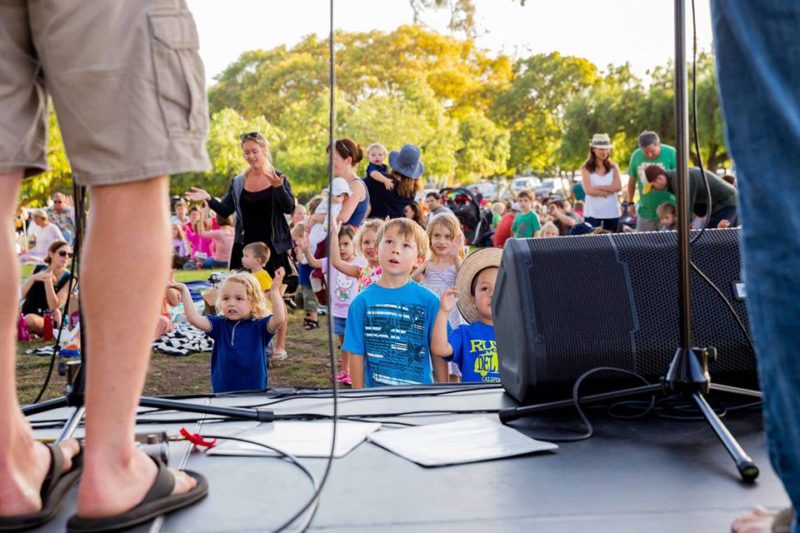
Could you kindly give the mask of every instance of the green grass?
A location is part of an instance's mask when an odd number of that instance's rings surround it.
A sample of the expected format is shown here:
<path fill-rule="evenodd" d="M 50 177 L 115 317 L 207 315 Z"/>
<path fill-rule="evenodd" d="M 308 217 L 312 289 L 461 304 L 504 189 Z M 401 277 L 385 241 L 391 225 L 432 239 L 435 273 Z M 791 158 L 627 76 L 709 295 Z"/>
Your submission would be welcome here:
<path fill-rule="evenodd" d="M 303 315 L 300 310 L 290 311 L 287 341 L 288 360 L 273 362 L 269 372 L 269 388 L 293 386 L 300 388 L 330 388 L 330 373 L 327 338 L 327 317 L 321 317 L 320 328 L 309 331 L 302 329 Z M 168 395 L 201 394 L 210 393 L 210 353 L 206 352 L 183 357 L 178 357 L 155 353 L 151 357 L 144 393 L 148 395 Z M 27 353 L 50 343 L 34 342 L 18 343 L 17 356 L 17 381 L 18 395 L 22 403 L 29 403 L 34 400 L 45 378 L 51 358 Z M 43 399 L 53 398 L 63 394 L 66 380 L 55 371 Z"/>
<path fill-rule="evenodd" d="M 286 361 L 275 361 L 269 371 L 269 387 L 330 388 L 330 373 L 327 336 L 327 317 L 320 317 L 320 328 L 308 331 L 303 329 L 303 311 L 290 309 L 286 346 L 289 357 Z M 152 354 L 144 391 L 145 395 L 174 395 L 210 393 L 210 353 L 206 352 L 183 357 L 169 356 L 157 353 Z M 34 349 L 50 344 L 39 341 L 35 342 L 17 343 L 17 381 L 18 395 L 22 403 L 29 403 L 34 400 L 44 381 L 50 361 L 50 357 L 32 355 Z M 175 281 L 184 282 L 208 279 L 209 274 L 220 270 L 180 270 L 175 273 Z M 43 399 L 53 398 L 62 395 L 66 384 L 65 378 L 54 372 Z M 32 267 L 27 265 L 23 267 L 23 280 L 31 273 Z"/>

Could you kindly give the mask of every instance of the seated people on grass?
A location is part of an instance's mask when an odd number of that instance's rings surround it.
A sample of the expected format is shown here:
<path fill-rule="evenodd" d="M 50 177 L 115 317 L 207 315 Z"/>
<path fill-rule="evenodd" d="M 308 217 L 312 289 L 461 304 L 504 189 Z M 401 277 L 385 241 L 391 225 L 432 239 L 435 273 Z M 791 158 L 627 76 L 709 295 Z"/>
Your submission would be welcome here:
<path fill-rule="evenodd" d="M 58 327 L 62 322 L 61 308 L 66 302 L 70 287 L 74 287 L 75 283 L 69 283 L 73 276 L 67 268 L 72 258 L 72 249 L 64 240 L 58 240 L 51 244 L 44 259 L 45 265 L 38 266 L 22 286 L 21 293 L 24 299 L 21 309 L 29 332 L 38 335 L 42 335 L 44 326 L 44 317 L 47 312 L 52 314 L 54 327 Z"/>

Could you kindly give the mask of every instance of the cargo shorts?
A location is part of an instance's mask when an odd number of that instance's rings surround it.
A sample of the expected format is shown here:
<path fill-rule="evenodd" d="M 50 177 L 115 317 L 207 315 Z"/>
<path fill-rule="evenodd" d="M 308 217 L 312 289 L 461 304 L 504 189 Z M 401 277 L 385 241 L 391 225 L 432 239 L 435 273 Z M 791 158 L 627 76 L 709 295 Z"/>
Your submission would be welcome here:
<path fill-rule="evenodd" d="M 48 97 L 52 99 L 75 181 L 82 185 L 103 185 L 130 182 L 180 172 L 207 170 L 210 166 L 205 145 L 208 124 L 208 115 L 204 68 L 198 54 L 199 42 L 194 20 L 183 0 L 0 0 L 0 174 L 24 169 L 26 178 L 47 170 Z"/>

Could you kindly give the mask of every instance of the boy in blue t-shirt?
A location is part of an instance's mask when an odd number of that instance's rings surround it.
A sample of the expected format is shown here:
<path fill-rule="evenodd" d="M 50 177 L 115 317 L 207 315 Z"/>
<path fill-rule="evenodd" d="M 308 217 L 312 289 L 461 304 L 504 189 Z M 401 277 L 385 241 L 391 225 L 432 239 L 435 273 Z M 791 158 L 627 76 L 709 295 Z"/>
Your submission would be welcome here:
<path fill-rule="evenodd" d="M 472 382 L 495 383 L 500 382 L 500 377 L 491 306 L 492 297 L 502 254 L 502 250 L 498 248 L 484 248 L 472 253 L 463 262 L 457 276 L 455 288 L 448 289 L 442 296 L 434 328 L 430 351 L 436 356 L 455 363 L 462 373 L 462 382 Z M 457 304 L 462 314 L 469 324 L 459 326 L 447 335 L 448 315 Z"/>
<path fill-rule="evenodd" d="M 434 293 L 409 279 L 413 268 L 423 263 L 428 251 L 428 237 L 423 228 L 411 219 L 397 218 L 384 224 L 377 236 L 379 262 L 382 272 L 377 282 L 371 284 L 354 298 L 348 311 L 343 349 L 351 353 L 350 371 L 353 388 L 414 384 L 428 384 L 447 380 L 447 367 L 442 358 L 432 359 L 430 353 L 431 334 L 439 303 Z"/>

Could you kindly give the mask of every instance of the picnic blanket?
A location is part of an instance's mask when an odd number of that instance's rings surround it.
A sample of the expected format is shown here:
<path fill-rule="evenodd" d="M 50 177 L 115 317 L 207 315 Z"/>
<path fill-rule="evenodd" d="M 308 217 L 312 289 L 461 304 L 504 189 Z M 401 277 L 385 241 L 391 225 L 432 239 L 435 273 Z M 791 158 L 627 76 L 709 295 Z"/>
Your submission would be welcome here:
<path fill-rule="evenodd" d="M 153 351 L 175 356 L 184 356 L 196 353 L 205 352 L 210 352 L 213 347 L 213 340 L 206 336 L 205 332 L 185 322 L 175 322 L 173 329 L 154 341 L 153 346 Z"/>

